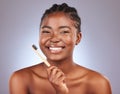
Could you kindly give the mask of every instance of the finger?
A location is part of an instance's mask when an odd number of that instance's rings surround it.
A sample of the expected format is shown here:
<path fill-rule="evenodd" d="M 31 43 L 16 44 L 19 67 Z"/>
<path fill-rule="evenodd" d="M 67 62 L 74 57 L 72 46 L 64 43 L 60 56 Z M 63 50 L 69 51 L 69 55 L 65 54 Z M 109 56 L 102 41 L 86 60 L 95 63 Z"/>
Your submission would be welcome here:
<path fill-rule="evenodd" d="M 66 77 L 65 76 L 63 72 L 61 71 L 57 72 L 56 74 L 51 77 L 51 82 L 57 84 L 65 82 L 66 81 L 64 81 Z"/>
<path fill-rule="evenodd" d="M 57 81 L 60 83 L 65 83 L 65 81 L 66 77 L 64 76 L 60 76 L 62 77 L 59 77 Z"/>
<path fill-rule="evenodd" d="M 57 81 L 60 77 L 64 76 L 64 74 L 61 70 L 56 67 L 52 67 L 50 68 L 49 69 L 49 79 L 52 83 L 53 82 Z"/>
<path fill-rule="evenodd" d="M 51 66 L 48 68 L 47 69 L 48 76 L 49 76 L 54 68 L 56 68 L 56 66 Z"/>
<path fill-rule="evenodd" d="M 49 78 L 51 81 L 55 79 L 57 75 L 56 75 L 58 71 L 58 68 L 53 68 L 50 73 Z"/>
<path fill-rule="evenodd" d="M 58 79 L 63 76 L 64 76 L 64 74 L 61 70 L 57 70 L 57 72 L 55 78 Z"/>
<path fill-rule="evenodd" d="M 52 70 L 54 68 L 58 68 L 55 66 L 50 66 L 48 69 Z"/>
<path fill-rule="evenodd" d="M 65 81 L 65 76 L 61 76 L 60 78 L 56 79 L 54 79 L 51 81 L 53 85 L 54 84 L 55 86 L 59 86 L 62 87 L 62 85 L 66 83 L 65 82 L 64 79 Z"/>

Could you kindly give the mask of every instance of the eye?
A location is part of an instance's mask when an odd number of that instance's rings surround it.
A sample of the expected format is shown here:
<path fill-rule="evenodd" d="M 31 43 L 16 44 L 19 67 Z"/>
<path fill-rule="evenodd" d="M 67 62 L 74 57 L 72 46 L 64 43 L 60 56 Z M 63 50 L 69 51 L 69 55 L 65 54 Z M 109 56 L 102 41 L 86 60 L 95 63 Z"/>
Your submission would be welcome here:
<path fill-rule="evenodd" d="M 71 33 L 67 30 L 62 31 L 59 33 L 63 34 L 66 34 Z"/>
<path fill-rule="evenodd" d="M 44 30 L 43 29 L 42 33 L 50 33 L 50 31 Z"/>
<path fill-rule="evenodd" d="M 63 30 L 63 31 L 60 32 L 62 33 L 71 33 L 67 30 Z"/>
<path fill-rule="evenodd" d="M 69 31 L 63 31 L 63 33 L 69 33 Z"/>

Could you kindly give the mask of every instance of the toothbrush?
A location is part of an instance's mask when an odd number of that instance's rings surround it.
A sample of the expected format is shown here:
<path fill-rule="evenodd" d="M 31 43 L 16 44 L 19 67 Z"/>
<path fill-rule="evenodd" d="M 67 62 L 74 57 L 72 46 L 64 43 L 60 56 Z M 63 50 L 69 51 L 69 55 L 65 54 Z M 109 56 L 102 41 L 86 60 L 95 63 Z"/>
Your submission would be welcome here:
<path fill-rule="evenodd" d="M 34 51 L 41 59 L 45 64 L 47 67 L 50 67 L 50 65 L 47 60 L 42 57 L 38 51 L 38 49 L 33 43 L 32 47 Z"/>

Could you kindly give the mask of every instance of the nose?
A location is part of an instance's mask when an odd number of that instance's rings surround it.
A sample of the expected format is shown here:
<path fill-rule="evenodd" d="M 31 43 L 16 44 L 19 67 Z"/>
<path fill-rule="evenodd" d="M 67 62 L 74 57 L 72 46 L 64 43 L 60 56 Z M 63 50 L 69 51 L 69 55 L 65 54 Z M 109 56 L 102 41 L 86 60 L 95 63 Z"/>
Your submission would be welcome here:
<path fill-rule="evenodd" d="M 50 42 L 52 43 L 56 43 L 60 41 L 60 36 L 56 33 L 54 33 L 51 37 Z"/>

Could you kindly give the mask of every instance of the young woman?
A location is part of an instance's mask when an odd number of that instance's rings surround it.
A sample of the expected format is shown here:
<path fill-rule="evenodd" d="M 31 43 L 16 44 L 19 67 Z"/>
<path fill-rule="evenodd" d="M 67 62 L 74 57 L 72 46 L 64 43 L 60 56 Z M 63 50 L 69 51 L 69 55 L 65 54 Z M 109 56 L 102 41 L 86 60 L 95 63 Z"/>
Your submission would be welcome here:
<path fill-rule="evenodd" d="M 74 48 L 80 41 L 82 36 L 80 27 L 81 23 L 80 17 L 79 17 L 75 8 L 71 7 L 64 3 L 60 5 L 55 4 L 50 8 L 46 10 L 41 19 L 40 27 L 40 31 L 39 44 L 40 48 L 47 58 L 47 60 L 50 64 L 52 66 L 48 67 L 43 63 L 42 63 L 29 67 L 17 71 L 11 76 L 10 83 L 10 94 L 111 94 L 111 90 L 109 82 L 105 77 L 100 74 L 96 72 L 81 66 L 75 63 L 73 59 L 73 54 Z"/>

